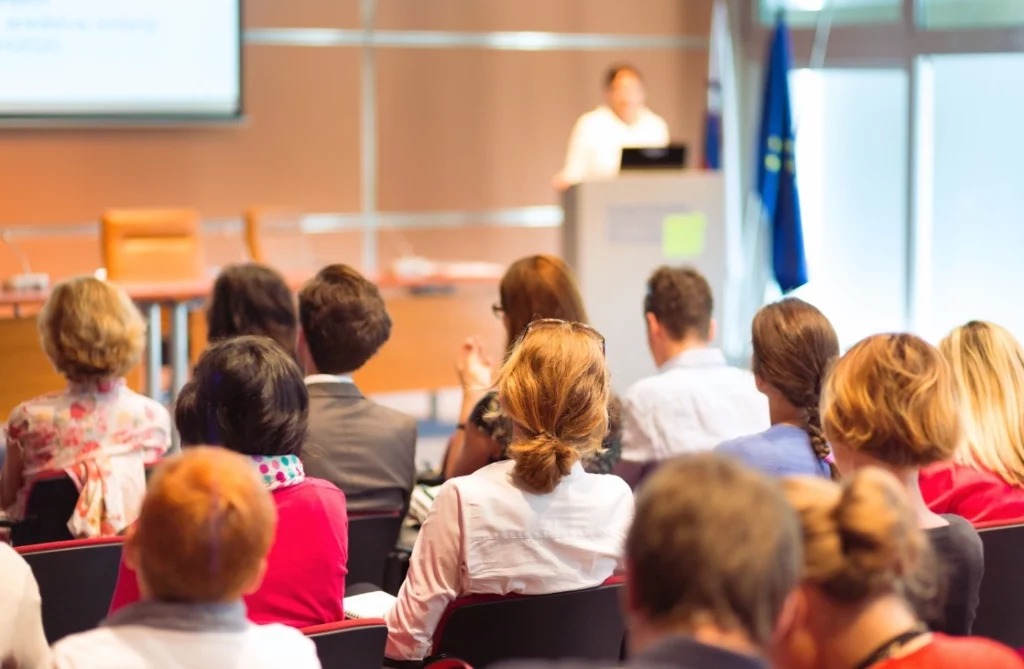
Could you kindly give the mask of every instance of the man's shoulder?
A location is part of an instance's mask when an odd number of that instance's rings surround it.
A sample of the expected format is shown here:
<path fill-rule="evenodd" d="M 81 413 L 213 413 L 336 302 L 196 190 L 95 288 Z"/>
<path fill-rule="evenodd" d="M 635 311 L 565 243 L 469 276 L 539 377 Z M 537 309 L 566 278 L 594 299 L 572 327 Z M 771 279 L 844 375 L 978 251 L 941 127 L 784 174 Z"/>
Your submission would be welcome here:
<path fill-rule="evenodd" d="M 727 365 L 721 365 L 710 369 L 692 368 L 682 366 L 667 369 L 636 381 L 628 389 L 624 398 L 627 402 L 652 398 L 659 399 L 667 393 L 675 395 L 681 392 L 706 392 L 709 378 L 716 378 L 722 383 L 749 384 L 750 390 L 756 393 L 756 388 L 753 383 L 753 375 L 747 370 Z"/>
<path fill-rule="evenodd" d="M 344 409 L 344 416 L 340 416 L 335 420 L 332 410 L 311 398 L 310 405 L 310 415 L 311 431 L 315 429 L 331 429 L 336 424 L 345 424 L 346 432 L 352 432 L 352 419 L 367 421 L 375 432 L 392 430 L 403 433 L 413 431 L 414 440 L 417 423 L 414 418 L 396 409 L 386 406 L 366 397 L 362 397 Z"/>

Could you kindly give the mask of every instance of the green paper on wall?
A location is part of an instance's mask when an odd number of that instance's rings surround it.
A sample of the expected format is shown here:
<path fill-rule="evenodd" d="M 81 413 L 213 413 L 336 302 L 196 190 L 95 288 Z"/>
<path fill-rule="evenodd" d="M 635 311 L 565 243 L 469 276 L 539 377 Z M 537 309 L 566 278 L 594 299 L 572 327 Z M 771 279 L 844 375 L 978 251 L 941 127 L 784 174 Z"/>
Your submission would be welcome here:
<path fill-rule="evenodd" d="M 665 217 L 662 223 L 662 253 L 667 258 L 681 258 L 698 256 L 703 252 L 705 244 L 706 222 L 705 216 L 698 212 L 672 214 Z"/>

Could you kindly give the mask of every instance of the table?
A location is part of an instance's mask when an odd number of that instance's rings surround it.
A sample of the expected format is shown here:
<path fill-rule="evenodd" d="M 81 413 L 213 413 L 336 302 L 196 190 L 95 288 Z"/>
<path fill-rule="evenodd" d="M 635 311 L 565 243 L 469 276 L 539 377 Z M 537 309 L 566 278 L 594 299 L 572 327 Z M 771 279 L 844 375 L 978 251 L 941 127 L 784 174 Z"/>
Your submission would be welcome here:
<path fill-rule="evenodd" d="M 453 363 L 459 341 L 467 335 L 481 335 L 500 359 L 501 326 L 490 312 L 489 305 L 497 296 L 497 276 L 432 276 L 409 278 L 386 275 L 376 280 L 388 303 L 394 325 L 392 340 L 355 378 L 367 392 L 420 389 L 432 390 L 454 383 Z M 171 393 L 172 401 L 187 380 L 191 363 L 189 352 L 190 343 L 189 312 L 204 302 L 212 289 L 213 279 L 148 283 L 117 282 L 142 309 L 148 321 L 144 391 L 150 396 L 161 400 L 162 339 L 162 307 L 170 309 L 170 366 L 172 370 Z M 10 310 L 17 320 L 28 311 L 41 307 L 49 295 L 48 291 L 0 292 L 0 308 Z M 22 351 L 33 347 L 35 334 L 20 333 L 17 338 Z M 290 287 L 298 289 L 309 276 L 285 276 Z M 466 288 L 476 288 L 476 294 L 459 297 L 456 292 Z M 398 373 L 405 380 L 401 383 L 393 382 Z M 442 385 L 441 373 L 451 378 Z M 388 300 L 388 293 L 401 295 Z M 0 346 L 8 346 L 9 335 Z M 401 341 L 401 346 L 393 346 L 395 340 Z"/>

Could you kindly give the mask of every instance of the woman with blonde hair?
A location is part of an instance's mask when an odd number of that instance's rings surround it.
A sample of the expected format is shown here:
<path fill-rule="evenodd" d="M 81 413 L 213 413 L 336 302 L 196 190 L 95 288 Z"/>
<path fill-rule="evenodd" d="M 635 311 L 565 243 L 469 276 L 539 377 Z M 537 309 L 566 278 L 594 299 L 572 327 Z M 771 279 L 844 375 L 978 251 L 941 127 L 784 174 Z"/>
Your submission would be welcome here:
<path fill-rule="evenodd" d="M 488 464 L 509 457 L 507 449 L 511 440 L 511 424 L 503 412 L 496 393 L 492 388 L 492 363 L 477 338 L 469 338 L 460 351 L 457 367 L 463 396 L 458 429 L 451 441 L 444 468 L 444 478 L 467 475 Z M 506 332 L 506 356 L 533 320 L 550 318 L 587 324 L 587 314 L 575 278 L 565 261 L 555 256 L 540 254 L 519 259 L 507 269 L 499 285 L 499 301 L 491 307 L 496 317 L 500 317 Z M 612 394 L 609 399 L 609 426 L 601 448 L 591 453 L 585 465 L 587 470 L 596 473 L 609 473 L 618 461 L 621 450 L 620 399 Z"/>
<path fill-rule="evenodd" d="M 538 595 L 595 587 L 611 576 L 619 565 L 634 506 L 629 486 L 617 477 L 586 473 L 581 462 L 598 450 L 608 422 L 609 377 L 601 334 L 585 325 L 555 320 L 542 320 L 531 323 L 503 366 L 497 383 L 500 405 L 511 421 L 510 459 L 485 466 L 473 474 L 448 481 L 438 493 L 416 541 L 407 576 L 393 608 L 386 615 L 389 631 L 386 656 L 402 660 L 420 660 L 430 653 L 434 631 L 450 601 L 469 593 Z"/>
<path fill-rule="evenodd" d="M 929 631 L 917 611 L 935 600 L 941 589 L 934 552 L 898 479 L 879 468 L 866 468 L 845 479 L 842 486 L 817 478 L 803 477 L 784 480 L 783 489 L 800 518 L 804 542 L 802 583 L 791 597 L 788 621 L 776 633 L 775 665 L 781 669 L 959 669 L 963 667 L 984 667 L 988 669 L 1020 669 L 1024 663 L 1016 653 L 990 640 L 977 638 L 955 638 Z"/>
<path fill-rule="evenodd" d="M 897 477 L 907 492 L 918 526 L 928 535 L 948 577 L 948 599 L 943 616 L 929 621 L 936 630 L 958 635 L 970 634 L 978 603 L 983 564 L 981 539 L 968 522 L 958 516 L 934 514 L 926 505 L 919 484 L 919 469 L 951 458 L 963 440 L 960 397 L 951 367 L 936 348 L 912 334 L 886 334 L 869 337 L 853 347 L 838 361 L 825 386 L 822 407 L 823 430 L 833 450 L 838 468 L 845 478 L 865 466 L 881 467 Z"/>
<path fill-rule="evenodd" d="M 934 512 L 958 514 L 977 526 L 996 526 L 1024 522 L 1024 350 L 1009 331 L 990 322 L 972 321 L 955 329 L 940 343 L 939 348 L 951 366 L 964 402 L 965 439 L 951 460 L 929 466 L 921 471 L 920 484 L 925 501 Z"/>
<path fill-rule="evenodd" d="M 27 495 L 34 481 L 51 473 L 66 472 L 80 488 L 80 498 L 67 526 L 74 537 L 114 536 L 136 520 L 145 490 L 145 463 L 159 459 L 170 447 L 170 415 L 159 402 L 129 390 L 123 377 L 138 364 L 144 347 L 146 327 L 143 318 L 123 289 L 86 275 L 56 284 L 40 315 L 39 324 L 42 346 L 53 365 L 68 381 L 66 389 L 23 402 L 13 410 L 7 423 L 8 449 L 0 479 L 0 505 L 10 518 L 22 518 Z"/>

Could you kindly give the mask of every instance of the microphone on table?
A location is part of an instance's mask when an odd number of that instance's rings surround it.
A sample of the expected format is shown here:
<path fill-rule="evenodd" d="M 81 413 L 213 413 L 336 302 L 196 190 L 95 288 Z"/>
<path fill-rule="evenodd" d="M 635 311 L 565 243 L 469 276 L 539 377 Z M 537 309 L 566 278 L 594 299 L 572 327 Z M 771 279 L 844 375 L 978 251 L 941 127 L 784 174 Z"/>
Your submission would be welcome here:
<path fill-rule="evenodd" d="M 30 262 L 22 250 L 12 238 L 9 230 L 4 229 L 0 235 L 0 239 L 12 252 L 19 261 L 21 268 L 21 273 L 13 275 L 5 279 L 3 285 L 5 290 L 19 292 L 44 291 L 49 288 L 49 274 L 32 272 Z"/>

